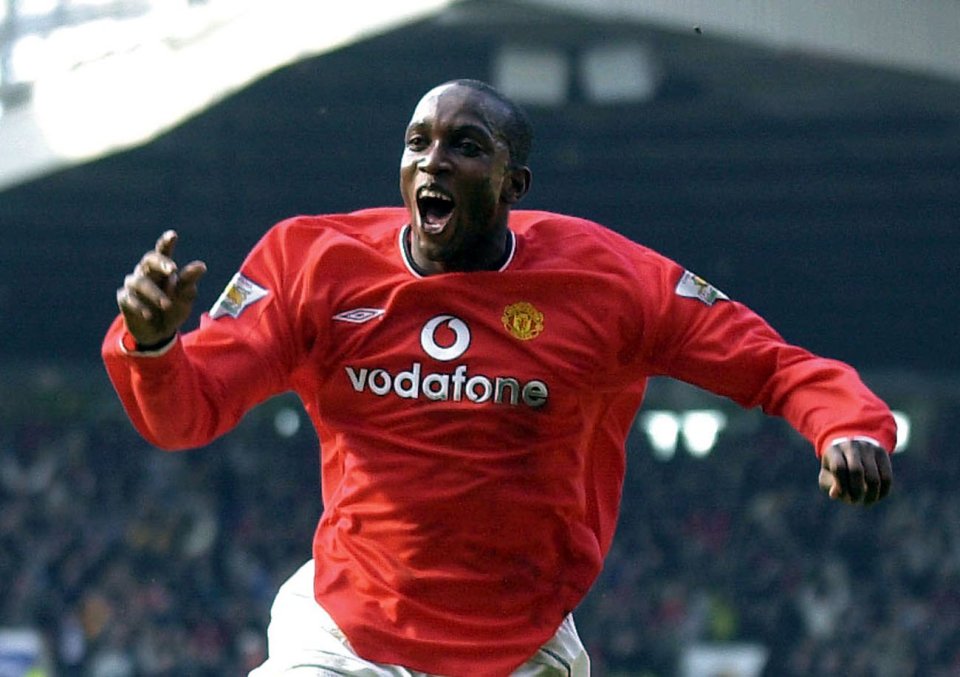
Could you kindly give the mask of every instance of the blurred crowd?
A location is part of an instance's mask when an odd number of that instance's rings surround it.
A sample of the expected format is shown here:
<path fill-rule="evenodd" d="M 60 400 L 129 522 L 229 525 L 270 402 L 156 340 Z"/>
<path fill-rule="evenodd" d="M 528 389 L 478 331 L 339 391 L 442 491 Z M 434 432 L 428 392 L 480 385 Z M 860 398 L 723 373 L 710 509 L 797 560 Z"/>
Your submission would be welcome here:
<path fill-rule="evenodd" d="M 831 502 L 816 488 L 819 465 L 808 444 L 780 421 L 761 418 L 759 429 L 748 436 L 723 438 L 709 459 L 696 459 L 679 454 L 669 463 L 658 462 L 634 438 L 619 534 L 603 574 L 579 613 L 580 628 L 603 674 L 673 676 L 681 650 L 695 643 L 751 643 L 763 646 L 768 654 L 764 676 L 944 677 L 960 674 L 960 495 L 953 489 L 960 475 L 960 459 L 946 443 L 960 433 L 954 417 L 946 416 L 944 429 L 932 432 L 921 451 L 911 449 L 895 456 L 895 487 L 888 500 L 866 509 Z"/>
<path fill-rule="evenodd" d="M 657 460 L 639 432 L 631 437 L 623 509 L 616 540 L 603 574 L 575 617 L 594 662 L 594 675 L 674 676 L 684 648 L 700 643 L 754 644 L 767 651 L 766 675 L 840 675 L 855 677 L 960 675 L 960 493 L 952 490 L 960 476 L 960 459 L 946 444 L 960 433 L 955 417 L 944 416 L 920 449 L 895 458 L 896 486 L 890 500 L 866 510 L 829 502 L 817 489 L 817 462 L 809 446 L 782 423 L 759 416 L 750 435 L 725 435 L 708 458 L 693 458 L 681 450 L 669 461 Z M 175 455 L 154 450 L 138 437 L 116 407 L 93 409 L 81 416 L 20 415 L 0 421 L 0 626 L 35 628 L 44 635 L 57 675 L 98 677 L 243 675 L 263 659 L 269 607 L 277 586 L 308 557 L 311 537 L 320 509 L 315 439 L 309 425 L 290 426 L 290 412 L 268 404 L 225 438 L 204 449 Z"/>
<path fill-rule="evenodd" d="M 43 631 L 58 674 L 96 677 L 244 675 L 263 660 L 269 608 L 279 583 L 310 556 L 310 541 L 320 509 L 316 452 L 307 429 L 291 440 L 280 438 L 267 419 L 247 421 L 235 434 L 202 450 L 174 454 L 157 451 L 143 441 L 123 418 L 112 416 L 99 419 L 52 422 L 26 421 L 0 429 L 0 626 L 30 626 Z"/>

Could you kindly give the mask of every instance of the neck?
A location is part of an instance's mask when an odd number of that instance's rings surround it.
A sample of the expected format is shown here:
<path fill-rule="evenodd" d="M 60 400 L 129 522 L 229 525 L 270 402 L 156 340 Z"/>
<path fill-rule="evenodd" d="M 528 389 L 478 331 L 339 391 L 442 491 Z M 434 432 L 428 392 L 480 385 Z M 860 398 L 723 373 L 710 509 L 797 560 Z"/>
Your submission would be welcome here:
<path fill-rule="evenodd" d="M 440 259 L 429 259 L 413 245 L 413 230 L 408 225 L 402 241 L 407 259 L 418 274 L 425 276 L 443 273 L 461 272 L 494 271 L 501 269 L 507 262 L 512 254 L 514 246 L 512 234 L 506 226 L 488 235 L 474 240 L 459 253 Z"/>

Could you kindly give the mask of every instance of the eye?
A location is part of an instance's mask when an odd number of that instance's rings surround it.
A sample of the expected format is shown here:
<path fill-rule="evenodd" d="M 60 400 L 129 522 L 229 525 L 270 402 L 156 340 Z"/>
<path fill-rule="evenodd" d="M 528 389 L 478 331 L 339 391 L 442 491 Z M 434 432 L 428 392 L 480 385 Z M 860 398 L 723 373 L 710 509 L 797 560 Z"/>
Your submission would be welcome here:
<path fill-rule="evenodd" d="M 480 154 L 483 149 L 478 143 L 469 139 L 463 139 L 458 142 L 457 147 L 466 157 L 474 157 Z"/>
<path fill-rule="evenodd" d="M 427 147 L 428 144 L 426 138 L 420 134 L 414 134 L 407 136 L 406 145 L 408 149 L 416 151 L 422 150 Z"/>

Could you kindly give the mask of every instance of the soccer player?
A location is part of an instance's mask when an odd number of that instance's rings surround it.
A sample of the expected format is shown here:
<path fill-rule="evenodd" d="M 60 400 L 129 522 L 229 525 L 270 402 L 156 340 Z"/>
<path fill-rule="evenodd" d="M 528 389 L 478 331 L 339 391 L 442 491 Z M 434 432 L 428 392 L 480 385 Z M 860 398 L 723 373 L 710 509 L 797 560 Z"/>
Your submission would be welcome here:
<path fill-rule="evenodd" d="M 206 267 L 199 261 L 179 267 L 173 256 L 176 234 L 168 230 L 126 278 L 117 295 L 120 312 L 102 344 L 105 364 L 129 416 L 147 441 L 168 450 L 200 446 L 229 431 L 247 410 L 269 397 L 290 389 L 299 395 L 319 435 L 324 509 L 313 539 L 312 558 L 278 592 L 268 633 L 269 657 L 254 675 L 588 675 L 590 664 L 570 616 L 600 571 L 613 537 L 624 472 L 624 444 L 650 375 L 669 375 L 785 419 L 810 441 L 821 462 L 819 485 L 832 499 L 871 505 L 890 489 L 895 426 L 888 408 L 866 388 L 851 367 L 788 344 L 757 315 L 672 261 L 583 218 L 513 208 L 530 189 L 530 125 L 521 109 L 483 82 L 460 80 L 439 85 L 420 99 L 407 128 L 399 175 L 404 208 L 375 208 L 347 214 L 294 217 L 269 229 L 196 330 L 180 334 Z"/>

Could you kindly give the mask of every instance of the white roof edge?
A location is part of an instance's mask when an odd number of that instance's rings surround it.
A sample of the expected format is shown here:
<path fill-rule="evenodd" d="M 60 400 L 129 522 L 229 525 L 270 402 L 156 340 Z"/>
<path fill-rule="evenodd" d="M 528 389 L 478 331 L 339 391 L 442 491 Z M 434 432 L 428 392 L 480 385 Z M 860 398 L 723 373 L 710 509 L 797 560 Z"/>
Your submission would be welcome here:
<path fill-rule="evenodd" d="M 935 0 L 792 0 L 642 0 L 518 0 L 527 4 L 579 12 L 599 17 L 640 21 L 684 31 L 699 28 L 703 34 L 739 39 L 777 48 L 799 50 L 942 77 L 960 80 L 960 3 Z"/>
<path fill-rule="evenodd" d="M 301 59 L 320 54 L 434 13 L 459 0 L 351 0 L 348 11 L 337 14 L 339 4 L 297 0 L 275 0 L 251 5 L 251 9 L 227 21 L 209 27 L 190 40 L 163 39 L 77 67 L 35 83 L 28 103 L 5 110 L 0 117 L 0 191 L 44 174 L 143 144 L 266 74 Z M 265 35 L 283 36 L 282 41 L 264 42 Z"/>

